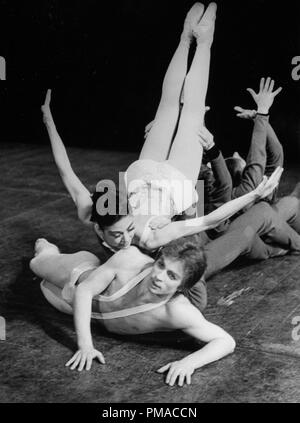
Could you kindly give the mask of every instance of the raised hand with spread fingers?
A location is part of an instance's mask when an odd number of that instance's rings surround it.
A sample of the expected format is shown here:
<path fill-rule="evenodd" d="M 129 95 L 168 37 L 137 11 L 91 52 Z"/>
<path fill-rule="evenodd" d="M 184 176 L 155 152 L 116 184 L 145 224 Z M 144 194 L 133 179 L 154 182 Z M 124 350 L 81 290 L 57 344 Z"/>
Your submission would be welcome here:
<path fill-rule="evenodd" d="M 275 97 L 282 91 L 282 87 L 280 87 L 274 91 L 273 91 L 275 83 L 276 82 L 269 77 L 266 79 L 261 77 L 259 93 L 257 93 L 251 88 L 247 88 L 247 90 L 251 95 L 257 105 L 257 112 L 263 114 L 268 114 L 269 110 L 273 103 Z"/>

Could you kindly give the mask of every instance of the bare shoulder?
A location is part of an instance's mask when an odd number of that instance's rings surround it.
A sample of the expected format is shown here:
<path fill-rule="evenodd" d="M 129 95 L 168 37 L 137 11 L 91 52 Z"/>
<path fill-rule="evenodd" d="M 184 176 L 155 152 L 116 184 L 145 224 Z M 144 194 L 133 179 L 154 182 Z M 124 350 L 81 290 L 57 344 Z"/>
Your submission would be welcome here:
<path fill-rule="evenodd" d="M 167 315 L 170 322 L 174 328 L 179 329 L 183 329 L 189 326 L 192 326 L 204 320 L 204 317 L 200 311 L 183 295 L 178 295 L 169 301 L 166 307 Z"/>
<path fill-rule="evenodd" d="M 146 259 L 150 262 L 154 260 L 147 256 L 143 253 L 135 246 L 131 245 L 129 248 L 123 249 L 120 250 L 113 255 L 109 260 L 114 263 L 118 263 L 118 267 L 121 267 L 121 263 L 127 263 L 125 264 L 138 262 L 142 259 Z"/>

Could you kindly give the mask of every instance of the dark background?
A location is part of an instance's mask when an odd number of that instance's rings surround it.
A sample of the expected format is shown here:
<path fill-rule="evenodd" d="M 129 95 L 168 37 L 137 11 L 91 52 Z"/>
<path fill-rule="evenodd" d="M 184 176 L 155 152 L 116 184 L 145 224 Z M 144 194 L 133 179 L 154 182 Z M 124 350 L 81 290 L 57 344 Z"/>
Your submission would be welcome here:
<path fill-rule="evenodd" d="M 51 0 L 21 2 L 0 0 L 0 55 L 7 59 L 7 81 L 0 81 L 1 142 L 48 143 L 47 136 L 41 120 L 40 106 L 48 87 L 53 89 L 52 109 L 58 129 L 66 145 L 75 145 L 102 149 L 139 150 L 143 141 L 143 128 L 154 116 L 159 100 L 163 76 L 179 39 L 185 14 L 195 1 L 183 0 L 127 0 L 106 2 L 87 0 L 81 1 Z M 261 76 L 270 76 L 285 89 L 277 98 L 272 108 L 271 120 L 284 146 L 286 155 L 290 160 L 298 161 L 300 153 L 300 121 L 299 117 L 300 83 L 292 79 L 292 57 L 300 55 L 300 32 L 299 28 L 300 2 L 287 2 L 278 3 L 264 0 L 234 1 L 217 1 L 219 8 L 212 55 L 211 74 L 207 103 L 212 109 L 206 122 L 226 155 L 237 149 L 245 154 L 249 144 L 251 124 L 234 117 L 233 106 L 238 105 L 254 108 L 253 101 L 245 89 L 251 87 L 257 89 Z"/>

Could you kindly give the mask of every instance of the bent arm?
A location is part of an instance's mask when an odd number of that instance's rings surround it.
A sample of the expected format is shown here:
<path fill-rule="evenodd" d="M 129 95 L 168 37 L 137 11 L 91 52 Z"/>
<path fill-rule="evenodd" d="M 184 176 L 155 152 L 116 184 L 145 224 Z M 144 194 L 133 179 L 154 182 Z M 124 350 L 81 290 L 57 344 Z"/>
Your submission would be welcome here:
<path fill-rule="evenodd" d="M 269 123 L 267 127 L 267 154 L 266 173 L 265 171 L 266 176 L 268 176 L 279 166 L 283 166 L 284 159 L 284 155 L 283 148 L 273 128 L 270 123 Z"/>
<path fill-rule="evenodd" d="M 246 162 L 246 166 L 243 173 L 241 183 L 233 189 L 232 198 L 236 198 L 243 195 L 256 188 L 262 180 L 265 172 L 267 156 L 266 151 L 267 130 L 269 117 L 257 113 L 254 124 L 251 143 Z"/>
<path fill-rule="evenodd" d="M 200 312 L 195 309 L 189 313 L 190 323 L 184 328 L 182 328 L 183 331 L 197 340 L 206 343 L 204 347 L 197 351 L 185 357 L 182 361 L 189 366 L 195 369 L 205 366 L 205 365 L 218 360 L 233 352 L 235 348 L 235 341 L 227 332 L 220 327 L 206 320 Z"/>
<path fill-rule="evenodd" d="M 235 348 L 235 341 L 228 333 L 218 326 L 207 321 L 203 316 L 200 311 L 187 300 L 184 302 L 180 300 L 170 306 L 169 319 L 169 324 L 175 329 L 180 329 L 187 334 L 194 338 L 198 341 L 206 343 L 204 347 L 178 361 L 171 362 L 159 369 L 158 372 L 161 373 L 168 371 L 165 382 L 171 386 L 178 380 L 178 385 L 182 387 L 184 383 L 191 384 L 191 377 L 195 370 L 215 361 L 220 359 L 233 352 Z"/>
<path fill-rule="evenodd" d="M 55 162 L 63 182 L 76 205 L 79 218 L 83 221 L 88 222 L 90 216 L 92 203 L 90 191 L 85 187 L 74 172 L 72 168 L 63 142 L 57 131 L 52 114 L 50 110 L 49 103 L 48 106 L 41 106 L 44 114 L 44 121 L 48 133 Z"/>
<path fill-rule="evenodd" d="M 88 278 L 78 286 L 75 292 L 74 303 L 74 320 L 77 337 L 78 348 L 86 348 L 93 347 L 93 345 L 90 327 L 92 304 L 93 297 L 103 292 L 115 277 L 115 273 L 113 269 L 106 264 L 104 264 L 90 274 Z"/>

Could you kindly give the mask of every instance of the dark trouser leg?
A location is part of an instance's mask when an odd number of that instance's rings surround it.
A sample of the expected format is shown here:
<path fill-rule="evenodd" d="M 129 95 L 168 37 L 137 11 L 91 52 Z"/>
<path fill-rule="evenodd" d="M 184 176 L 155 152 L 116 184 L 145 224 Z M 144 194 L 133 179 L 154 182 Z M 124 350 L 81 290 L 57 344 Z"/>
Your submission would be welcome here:
<path fill-rule="evenodd" d="M 272 207 L 276 213 L 292 227 L 296 231 L 300 234 L 300 200 L 296 196 L 290 195 L 291 196 L 286 196 L 282 198 L 276 203 Z"/>
<path fill-rule="evenodd" d="M 206 278 L 229 265 L 238 257 L 245 254 L 252 258 L 259 259 L 263 259 L 277 255 L 277 250 L 264 243 L 258 236 L 269 234 L 274 242 L 282 248 L 300 251 L 300 236 L 265 202 L 260 202 L 254 206 L 242 215 L 235 219 L 230 225 L 226 234 L 215 240 L 208 243 L 205 247 L 208 265 L 205 275 Z"/>
<path fill-rule="evenodd" d="M 253 239 L 255 235 L 252 231 L 246 230 L 241 228 L 227 233 L 220 237 L 208 243 L 205 247 L 205 251 L 207 259 L 207 268 L 205 274 L 205 279 L 206 279 L 226 267 L 241 255 L 247 254 L 251 249 Z"/>
<path fill-rule="evenodd" d="M 288 213 L 284 213 L 280 205 L 277 212 L 266 202 L 261 201 L 261 202 L 255 205 L 242 215 L 235 219 L 231 224 L 227 232 L 227 233 L 237 229 L 241 229 L 251 231 L 263 238 L 266 237 L 276 245 L 294 252 L 300 252 L 300 236 L 287 222 L 293 215 L 291 211 Z M 294 224 L 296 228 L 296 221 L 294 221 Z"/>

